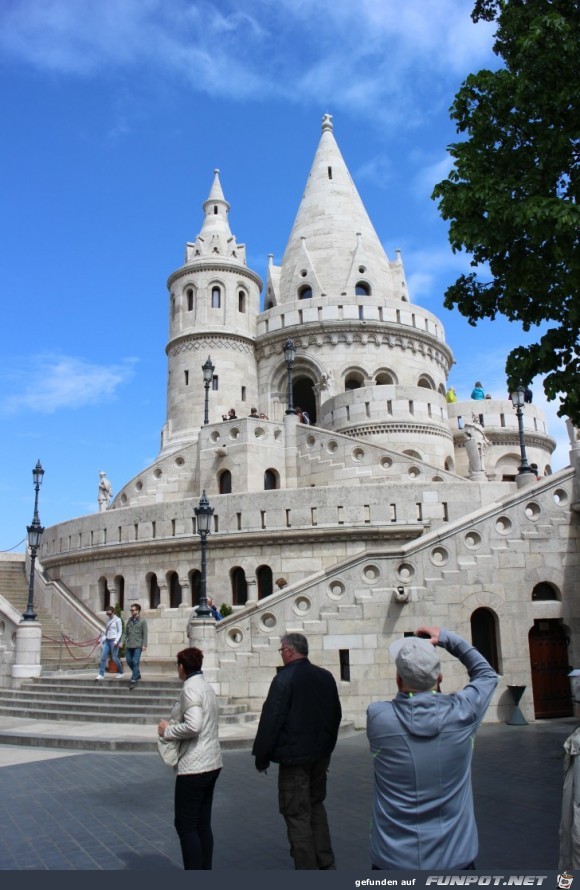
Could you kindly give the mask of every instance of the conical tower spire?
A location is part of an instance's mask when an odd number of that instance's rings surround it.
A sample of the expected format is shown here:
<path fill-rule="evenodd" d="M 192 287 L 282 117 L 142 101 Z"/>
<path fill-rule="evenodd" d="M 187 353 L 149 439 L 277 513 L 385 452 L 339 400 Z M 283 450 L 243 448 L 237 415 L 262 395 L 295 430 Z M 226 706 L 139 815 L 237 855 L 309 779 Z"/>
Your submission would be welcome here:
<path fill-rule="evenodd" d="M 359 279 L 370 282 L 368 291 L 379 297 L 390 298 L 394 297 L 391 265 L 370 220 L 335 140 L 331 115 L 325 114 L 322 120 L 322 134 L 282 261 L 279 293 L 281 302 L 295 301 L 308 285 L 312 290 L 312 296 L 353 297 Z"/>

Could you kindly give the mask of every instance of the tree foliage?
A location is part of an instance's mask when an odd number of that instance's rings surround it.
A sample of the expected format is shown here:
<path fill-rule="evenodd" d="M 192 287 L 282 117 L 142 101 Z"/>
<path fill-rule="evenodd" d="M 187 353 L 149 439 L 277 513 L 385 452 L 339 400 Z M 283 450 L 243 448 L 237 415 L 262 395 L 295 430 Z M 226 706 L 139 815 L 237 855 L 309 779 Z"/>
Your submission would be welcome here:
<path fill-rule="evenodd" d="M 541 324 L 536 344 L 514 349 L 507 358 L 506 371 L 510 388 L 543 373 L 547 399 L 562 398 L 559 412 L 580 425 L 580 242 L 579 174 L 580 170 L 580 5 L 578 0 L 477 0 L 471 18 L 497 22 L 494 51 L 504 62 L 497 71 L 483 70 L 469 76 L 460 88 L 450 112 L 459 133 L 466 136 L 448 147 L 455 165 L 448 178 L 437 185 L 433 193 L 443 218 L 449 221 L 449 238 L 453 251 L 466 250 L 476 271 L 461 277 L 445 291 L 445 307 L 457 307 L 473 326 L 482 318 L 495 318 L 498 313 L 521 323 L 525 331 Z"/>

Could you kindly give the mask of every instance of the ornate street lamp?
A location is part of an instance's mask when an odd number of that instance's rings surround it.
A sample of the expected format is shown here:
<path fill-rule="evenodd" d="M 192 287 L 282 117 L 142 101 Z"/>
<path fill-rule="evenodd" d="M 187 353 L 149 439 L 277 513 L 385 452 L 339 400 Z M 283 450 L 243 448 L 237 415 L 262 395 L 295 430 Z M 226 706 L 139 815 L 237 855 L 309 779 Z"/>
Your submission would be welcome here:
<path fill-rule="evenodd" d="M 43 480 L 44 472 L 39 460 L 32 472 L 35 491 L 35 502 L 33 519 L 31 525 L 27 527 L 28 544 L 30 551 L 30 568 L 28 598 L 26 610 L 23 614 L 24 621 L 36 621 L 36 616 L 33 605 L 34 601 L 34 579 L 36 555 L 39 548 L 44 530 L 41 524 L 38 513 L 38 504 L 39 490 Z"/>
<path fill-rule="evenodd" d="M 296 353 L 296 349 L 292 340 L 288 338 L 283 348 L 286 366 L 288 373 L 288 387 L 287 406 L 286 414 L 296 414 L 293 403 L 292 380 L 292 367 L 294 363 Z"/>
<path fill-rule="evenodd" d="M 518 475 L 520 475 L 534 472 L 528 463 L 526 455 L 525 441 L 523 421 L 523 409 L 525 402 L 525 396 L 526 388 L 520 385 L 510 395 L 513 407 L 516 411 L 518 422 L 520 451 L 521 455 L 521 462 L 518 471 Z"/>
<path fill-rule="evenodd" d="M 215 368 L 209 355 L 207 361 L 202 365 L 203 379 L 205 391 L 204 414 L 204 425 L 209 424 L 209 415 L 208 411 L 209 407 L 209 391 L 213 378 Z"/>
<path fill-rule="evenodd" d="M 210 528 L 211 518 L 214 512 L 214 508 L 210 507 L 208 499 L 204 489 L 198 506 L 194 508 L 197 522 L 197 531 L 201 540 L 201 569 L 200 592 L 200 599 L 199 604 L 196 609 L 196 614 L 198 618 L 210 618 L 212 615 L 207 602 L 207 592 L 206 588 L 207 574 L 206 552 L 207 544 L 207 536 L 211 533 Z"/>

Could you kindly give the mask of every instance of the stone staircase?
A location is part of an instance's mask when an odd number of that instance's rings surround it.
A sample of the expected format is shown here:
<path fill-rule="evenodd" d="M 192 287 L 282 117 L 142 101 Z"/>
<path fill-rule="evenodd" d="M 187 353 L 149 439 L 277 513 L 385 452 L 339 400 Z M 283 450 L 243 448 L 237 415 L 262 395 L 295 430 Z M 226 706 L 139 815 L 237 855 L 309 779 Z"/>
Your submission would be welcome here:
<path fill-rule="evenodd" d="M 43 671 L 70 670 L 78 670 L 98 665 L 99 646 L 95 649 L 93 645 L 81 646 L 61 642 L 67 631 L 50 614 L 35 603 L 34 610 L 41 625 L 42 631 L 41 660 Z M 21 614 L 26 610 L 28 598 L 28 584 L 23 560 L 15 561 L 0 560 L 0 594 Z"/>
<path fill-rule="evenodd" d="M 178 680 L 159 678 L 141 680 L 134 690 L 130 690 L 128 681 L 108 674 L 102 682 L 96 682 L 92 673 L 83 677 L 42 677 L 23 681 L 18 689 L 0 689 L 0 743 L 94 750 L 154 751 L 156 747 L 155 727 L 159 720 L 168 717 L 182 687 Z M 252 746 L 260 713 L 250 711 L 246 704 L 220 697 L 220 740 L 225 748 Z"/>

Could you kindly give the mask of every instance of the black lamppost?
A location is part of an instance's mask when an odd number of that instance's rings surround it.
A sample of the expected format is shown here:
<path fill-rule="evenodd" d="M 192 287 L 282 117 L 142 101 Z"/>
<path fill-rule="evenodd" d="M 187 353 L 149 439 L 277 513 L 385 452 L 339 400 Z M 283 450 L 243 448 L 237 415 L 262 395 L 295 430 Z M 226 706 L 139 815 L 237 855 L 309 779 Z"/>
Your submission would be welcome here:
<path fill-rule="evenodd" d="M 202 365 L 203 377 L 205 391 L 204 414 L 204 425 L 209 424 L 209 415 L 208 411 L 209 407 L 209 389 L 213 379 L 213 375 L 215 368 L 209 355 L 207 361 Z"/>
<path fill-rule="evenodd" d="M 510 397 L 518 419 L 519 439 L 521 458 L 521 462 L 518 471 L 518 475 L 520 475 L 534 472 L 528 463 L 526 455 L 524 430 L 523 421 L 523 407 L 525 403 L 525 394 L 526 388 L 520 385 L 512 392 Z"/>
<path fill-rule="evenodd" d="M 287 406 L 286 414 L 296 414 L 293 403 L 292 380 L 292 367 L 295 359 L 296 349 L 292 340 L 288 338 L 283 348 L 288 374 L 288 387 Z"/>
<path fill-rule="evenodd" d="M 24 621 L 36 621 L 36 615 L 33 607 L 34 599 L 34 576 L 37 551 L 39 549 L 44 529 L 41 525 L 38 513 L 38 502 L 39 490 L 43 480 L 44 472 L 39 460 L 32 472 L 35 491 L 35 496 L 34 515 L 31 525 L 27 527 L 28 543 L 30 550 L 30 568 L 28 598 L 26 610 L 23 614 Z"/>
<path fill-rule="evenodd" d="M 194 508 L 197 521 L 197 532 L 201 539 L 201 569 L 200 600 L 196 610 L 197 617 L 202 618 L 210 618 L 212 614 L 207 602 L 206 582 L 207 580 L 207 568 L 206 557 L 207 537 L 210 533 L 210 526 L 211 518 L 214 512 L 214 508 L 210 507 L 208 499 L 204 489 L 198 506 Z"/>

